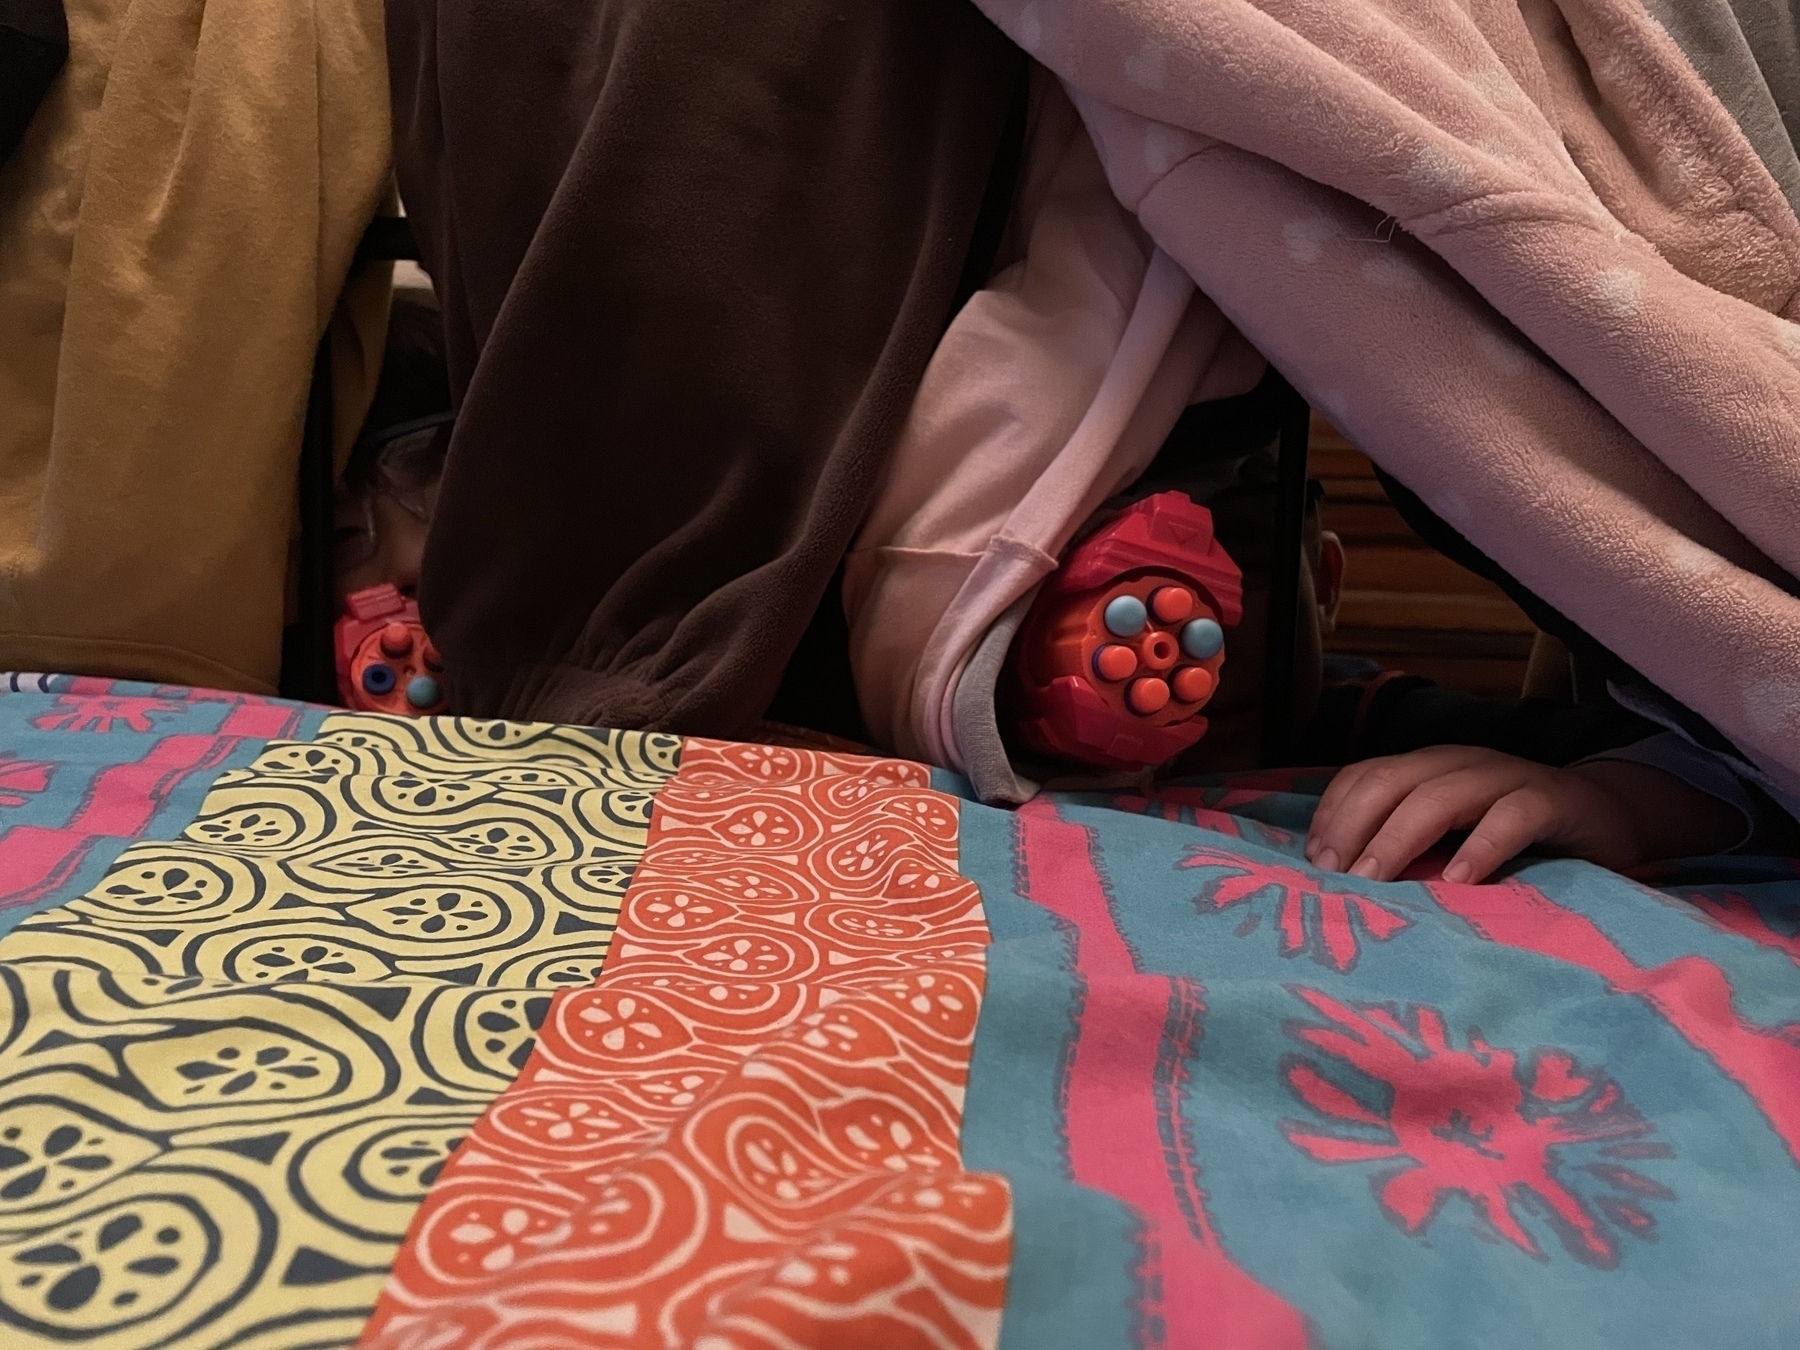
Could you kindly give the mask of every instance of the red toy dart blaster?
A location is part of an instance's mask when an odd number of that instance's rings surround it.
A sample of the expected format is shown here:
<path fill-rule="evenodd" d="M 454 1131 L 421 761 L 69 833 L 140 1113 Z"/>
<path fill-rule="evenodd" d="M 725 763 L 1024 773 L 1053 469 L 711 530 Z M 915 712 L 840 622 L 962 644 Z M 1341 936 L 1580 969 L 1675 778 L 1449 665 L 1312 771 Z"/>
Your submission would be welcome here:
<path fill-rule="evenodd" d="M 447 706 L 441 683 L 441 658 L 420 624 L 417 602 L 402 596 L 394 586 L 386 583 L 354 592 L 346 601 L 347 611 L 335 627 L 335 647 L 338 687 L 345 706 L 355 710 L 419 716 L 445 712 Z"/>
<path fill-rule="evenodd" d="M 1210 512 L 1173 490 L 1138 501 L 1078 544 L 1040 591 L 1009 653 L 1008 669 L 1021 742 L 1040 753 L 1101 768 L 1135 770 L 1164 763 L 1199 740 L 1208 726 L 1199 710 L 1213 697 L 1224 658 L 1224 632 L 1242 618 L 1242 576 L 1214 537 Z"/>

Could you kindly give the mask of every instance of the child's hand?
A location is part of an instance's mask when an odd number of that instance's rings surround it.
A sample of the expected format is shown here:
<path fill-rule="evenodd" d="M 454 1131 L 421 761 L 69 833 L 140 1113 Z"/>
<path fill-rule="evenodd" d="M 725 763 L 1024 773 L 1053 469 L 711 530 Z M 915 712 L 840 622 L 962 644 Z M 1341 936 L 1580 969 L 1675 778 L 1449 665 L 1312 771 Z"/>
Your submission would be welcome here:
<path fill-rule="evenodd" d="M 1658 769 L 1622 761 L 1599 761 L 1573 769 L 1553 769 L 1482 748 L 1442 746 L 1346 766 L 1329 784 L 1312 821 L 1305 850 L 1308 860 L 1326 871 L 1343 870 L 1374 880 L 1391 880 L 1450 830 L 1471 831 L 1442 874 L 1451 883 L 1478 883 L 1504 862 L 1530 846 L 1620 869 L 1656 858 L 1694 855 L 1728 848 L 1744 830 L 1738 810 Z"/>

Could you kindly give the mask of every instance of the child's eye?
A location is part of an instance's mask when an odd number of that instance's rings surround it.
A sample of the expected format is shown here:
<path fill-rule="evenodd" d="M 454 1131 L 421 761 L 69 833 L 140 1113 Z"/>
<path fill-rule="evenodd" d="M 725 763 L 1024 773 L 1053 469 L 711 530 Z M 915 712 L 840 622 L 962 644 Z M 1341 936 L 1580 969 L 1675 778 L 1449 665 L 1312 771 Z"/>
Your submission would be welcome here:
<path fill-rule="evenodd" d="M 357 566 L 375 553 L 375 539 L 364 525 L 342 525 L 334 528 L 332 542 L 334 565 L 340 568 Z"/>

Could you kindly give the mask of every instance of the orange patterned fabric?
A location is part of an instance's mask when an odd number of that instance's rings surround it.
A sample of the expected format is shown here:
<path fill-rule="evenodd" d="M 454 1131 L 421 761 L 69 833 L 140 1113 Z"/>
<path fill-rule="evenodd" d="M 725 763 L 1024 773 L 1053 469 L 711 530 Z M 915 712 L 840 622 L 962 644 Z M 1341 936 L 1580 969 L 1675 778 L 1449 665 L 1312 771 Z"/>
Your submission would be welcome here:
<path fill-rule="evenodd" d="M 957 872 L 957 800 L 931 790 L 922 766 L 811 750 L 687 740 L 678 774 L 657 796 L 648 847 L 629 888 L 608 962 L 595 985 L 557 997 L 519 1079 L 482 1118 L 427 1196 L 361 1345 L 382 1350 L 595 1350 L 604 1347 L 691 1347 L 695 1350 L 988 1347 L 996 1343 L 1010 1248 L 1010 1197 L 1002 1177 L 962 1171 L 957 1140 L 989 939 L 977 887 Z"/>

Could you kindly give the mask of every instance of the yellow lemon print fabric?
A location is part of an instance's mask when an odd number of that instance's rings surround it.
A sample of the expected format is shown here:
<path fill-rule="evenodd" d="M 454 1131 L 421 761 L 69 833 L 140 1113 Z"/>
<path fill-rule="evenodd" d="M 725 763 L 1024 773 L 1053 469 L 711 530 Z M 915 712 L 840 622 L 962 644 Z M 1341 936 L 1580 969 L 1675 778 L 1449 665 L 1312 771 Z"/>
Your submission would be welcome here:
<path fill-rule="evenodd" d="M 603 962 L 623 892 L 643 848 L 654 794 L 677 768 L 679 738 L 532 724 L 339 714 L 310 742 L 272 742 L 252 767 L 220 775 L 193 824 L 176 841 L 134 845 L 87 896 L 28 920 L 0 942 L 0 1346 L 151 1350 L 316 1350 L 355 1342 L 421 1197 L 479 1113 L 515 1077 L 555 989 L 590 983 Z"/>

